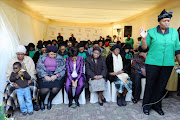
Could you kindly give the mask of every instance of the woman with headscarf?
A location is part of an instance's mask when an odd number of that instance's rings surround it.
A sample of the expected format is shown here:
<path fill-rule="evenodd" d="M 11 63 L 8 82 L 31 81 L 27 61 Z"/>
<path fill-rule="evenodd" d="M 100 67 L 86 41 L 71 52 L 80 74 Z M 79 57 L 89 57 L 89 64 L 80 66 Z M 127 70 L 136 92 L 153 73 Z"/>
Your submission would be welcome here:
<path fill-rule="evenodd" d="M 80 44 L 79 42 L 77 46 L 78 52 L 78 56 L 82 56 L 84 58 L 84 62 L 86 58 L 87 57 L 89 56 L 88 52 L 85 51 L 85 48 L 83 43 L 81 41 Z"/>
<path fill-rule="evenodd" d="M 31 58 L 33 58 L 34 55 L 37 50 L 36 48 L 35 50 L 35 46 L 34 43 L 29 43 L 28 46 L 28 53 Z"/>
<path fill-rule="evenodd" d="M 36 65 L 39 58 L 41 58 L 42 55 L 46 53 L 46 48 L 43 44 L 39 44 L 37 45 L 38 51 L 37 50 L 33 57 L 33 60 L 35 64 Z"/>
<path fill-rule="evenodd" d="M 68 54 L 66 50 L 66 46 L 64 42 L 60 44 L 59 45 L 59 49 L 57 53 L 61 56 L 62 56 L 65 61 L 66 61 L 66 59 L 68 56 Z"/>
<path fill-rule="evenodd" d="M 93 50 L 92 56 L 87 57 L 86 60 L 86 68 L 85 66 L 87 76 L 89 81 L 89 88 L 90 92 L 97 92 L 99 96 L 98 98 L 99 102 L 99 105 L 102 106 L 103 106 L 103 102 L 106 102 L 106 100 L 104 96 L 103 95 L 103 91 L 107 89 L 106 81 L 107 69 L 104 57 L 103 57 L 100 55 L 101 51 L 102 50 L 98 47 L 94 47 Z"/>
<path fill-rule="evenodd" d="M 110 81 L 115 83 L 115 85 L 117 93 L 117 105 L 120 106 L 126 106 L 126 102 L 125 99 L 127 92 L 132 92 L 132 82 L 129 77 L 127 73 L 128 66 L 125 64 L 127 64 L 126 60 L 123 55 L 120 55 L 121 49 L 122 48 L 118 45 L 114 45 L 111 49 L 112 53 L 108 55 L 107 59 L 106 57 L 106 62 L 108 73 L 108 77 L 107 77 Z"/>
<path fill-rule="evenodd" d="M 47 49 L 47 54 L 44 54 L 38 61 L 37 66 L 38 80 L 38 84 L 40 91 L 39 89 L 40 102 L 40 106 L 41 110 L 45 110 L 44 101 L 48 92 L 50 92 L 50 94 L 48 100 L 47 109 L 50 110 L 52 106 L 51 104 L 53 99 L 58 93 L 63 86 L 64 84 L 64 80 L 63 78 L 65 74 L 65 62 L 63 58 L 59 55 L 57 54 L 58 48 L 55 46 L 49 46 Z"/>
<path fill-rule="evenodd" d="M 126 61 L 127 69 L 128 76 L 129 75 L 131 75 L 131 60 L 133 59 L 133 55 L 134 55 L 133 49 L 130 44 L 127 43 L 127 45 L 126 43 L 123 49 L 123 53 Z"/>
<path fill-rule="evenodd" d="M 6 72 L 6 76 L 9 83 L 7 85 L 4 92 L 4 103 L 6 107 L 6 111 L 7 113 L 12 112 L 16 109 L 15 108 L 19 106 L 18 103 L 17 97 L 16 96 L 16 92 L 14 92 L 14 90 L 19 88 L 19 86 L 15 83 L 13 83 L 9 81 L 11 73 L 13 72 L 13 64 L 16 62 L 20 62 L 22 66 L 22 69 L 26 70 L 27 72 L 31 77 L 32 78 L 28 81 L 31 82 L 30 87 L 29 85 L 32 94 L 32 98 L 35 110 L 39 110 L 38 106 L 36 104 L 38 103 L 38 99 L 37 94 L 38 94 L 37 90 L 36 77 L 35 73 L 36 75 L 35 65 L 31 57 L 25 55 L 26 51 L 26 48 L 22 45 L 20 45 L 17 47 L 16 56 L 9 61 L 8 66 Z"/>
<path fill-rule="evenodd" d="M 172 28 L 169 28 L 169 26 L 173 11 L 167 12 L 164 9 L 158 17 L 158 20 L 159 24 L 157 27 L 144 31 L 144 28 L 140 28 L 139 32 L 142 37 L 142 42 L 141 46 L 144 50 L 148 48 L 150 48 L 149 49 L 145 63 L 146 65 L 146 83 L 144 96 L 143 101 L 143 110 L 144 114 L 149 115 L 149 112 L 152 107 L 158 114 L 163 115 L 164 115 L 164 113 L 162 109 L 162 99 L 164 95 L 166 85 L 170 76 L 172 70 L 175 63 L 174 57 L 175 55 L 177 59 L 180 64 L 180 57 L 179 36 L 177 30 Z"/>
<path fill-rule="evenodd" d="M 84 83 L 86 79 L 84 72 L 83 74 L 84 60 L 82 56 L 78 56 L 78 52 L 77 48 L 72 48 L 74 47 L 70 48 L 68 52 L 68 56 L 66 61 L 67 75 L 65 86 L 67 94 L 68 94 L 69 103 L 69 107 L 72 106 L 72 102 L 74 97 L 76 106 L 80 106 L 78 101 L 79 99 L 79 97 L 81 93 L 82 92 L 84 87 Z M 76 88 L 75 95 L 73 98 L 72 91 L 72 87 L 75 88 Z"/>

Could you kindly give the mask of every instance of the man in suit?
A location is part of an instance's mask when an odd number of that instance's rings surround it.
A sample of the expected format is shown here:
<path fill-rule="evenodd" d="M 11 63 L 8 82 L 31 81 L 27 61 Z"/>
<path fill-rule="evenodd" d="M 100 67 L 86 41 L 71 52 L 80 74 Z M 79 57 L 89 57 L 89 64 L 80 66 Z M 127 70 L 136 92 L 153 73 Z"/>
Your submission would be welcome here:
<path fill-rule="evenodd" d="M 69 41 L 70 41 L 74 44 L 76 40 L 76 37 L 75 39 L 74 35 L 73 33 L 69 39 Z"/>
<path fill-rule="evenodd" d="M 58 33 L 57 40 L 62 42 L 63 40 L 63 36 L 61 36 L 61 33 Z"/>

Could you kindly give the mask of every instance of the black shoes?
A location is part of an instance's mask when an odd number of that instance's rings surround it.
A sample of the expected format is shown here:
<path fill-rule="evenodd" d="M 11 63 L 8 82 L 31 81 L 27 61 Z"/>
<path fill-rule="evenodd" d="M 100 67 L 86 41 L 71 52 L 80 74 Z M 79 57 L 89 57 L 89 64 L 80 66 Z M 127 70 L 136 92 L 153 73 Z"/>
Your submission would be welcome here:
<path fill-rule="evenodd" d="M 102 106 L 103 106 L 103 101 L 101 104 L 99 101 L 99 105 Z"/>
<path fill-rule="evenodd" d="M 102 102 L 102 103 L 100 102 L 98 102 L 100 106 L 103 106 L 103 102 L 104 103 L 106 103 L 106 100 L 104 96 L 101 96 L 104 98 L 101 98 Z"/>
<path fill-rule="evenodd" d="M 79 107 L 80 107 L 80 105 L 77 99 L 76 101 L 76 98 L 74 98 L 73 99 L 70 100 L 69 101 L 69 107 L 73 106 L 72 105 L 73 100 L 74 99 L 75 101 L 75 105 Z"/>
<path fill-rule="evenodd" d="M 143 109 L 143 111 L 145 115 L 149 115 L 149 110 L 145 109 Z"/>
<path fill-rule="evenodd" d="M 100 102 L 98 102 L 100 106 L 103 106 L 103 102 L 104 101 L 102 100 L 106 101 L 105 98 L 103 100 L 102 99 L 103 98 L 98 98 L 98 101 Z"/>
<path fill-rule="evenodd" d="M 122 106 L 121 95 L 119 98 L 117 95 L 117 104 L 118 106 Z"/>
<path fill-rule="evenodd" d="M 23 116 L 27 115 L 27 110 L 26 112 L 22 112 L 22 115 L 25 115 Z"/>
<path fill-rule="evenodd" d="M 161 108 L 159 109 L 154 109 L 159 115 L 163 116 L 164 114 L 163 110 Z"/>
<path fill-rule="evenodd" d="M 32 115 L 33 114 L 33 110 L 32 112 L 30 112 L 27 114 Z"/>
<path fill-rule="evenodd" d="M 69 105 L 67 106 L 71 107 L 72 105 L 72 100 L 69 100 Z"/>
<path fill-rule="evenodd" d="M 42 111 L 45 110 L 44 102 L 41 101 L 40 104 L 40 108 Z"/>
<path fill-rule="evenodd" d="M 119 98 L 117 95 L 117 105 L 120 106 L 126 106 L 125 96 L 121 95 L 120 96 Z"/>
<path fill-rule="evenodd" d="M 135 105 L 138 101 L 138 99 L 133 99 L 132 101 Z"/>
<path fill-rule="evenodd" d="M 34 104 L 33 103 L 33 107 L 35 111 L 39 111 L 40 109 L 38 105 Z"/>
<path fill-rule="evenodd" d="M 102 102 L 105 103 L 106 103 L 106 100 L 104 96 L 103 97 Z"/>
<path fill-rule="evenodd" d="M 161 108 L 157 108 L 153 107 L 151 108 L 154 109 L 159 115 L 163 116 L 164 114 L 163 110 Z M 150 113 L 149 114 L 149 109 L 147 108 L 143 108 L 143 111 L 145 115 L 149 115 Z"/>
<path fill-rule="evenodd" d="M 74 98 L 75 102 L 75 105 L 79 107 L 80 107 L 79 100 L 78 102 L 79 98 L 80 97 L 76 97 Z"/>
<path fill-rule="evenodd" d="M 51 101 L 48 101 L 47 108 L 49 111 L 52 107 L 52 105 Z"/>
<path fill-rule="evenodd" d="M 79 107 L 80 107 L 80 105 L 78 101 L 75 101 L 75 105 Z"/>
<path fill-rule="evenodd" d="M 125 96 L 121 96 L 121 98 L 122 106 L 126 106 Z"/>

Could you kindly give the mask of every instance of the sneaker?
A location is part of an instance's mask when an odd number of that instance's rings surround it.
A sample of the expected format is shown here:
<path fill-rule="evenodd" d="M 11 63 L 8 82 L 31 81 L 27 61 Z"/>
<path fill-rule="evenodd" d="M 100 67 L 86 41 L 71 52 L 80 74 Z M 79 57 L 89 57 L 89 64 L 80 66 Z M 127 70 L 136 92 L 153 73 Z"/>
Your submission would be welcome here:
<path fill-rule="evenodd" d="M 33 110 L 32 112 L 30 112 L 27 114 L 32 115 L 33 114 Z"/>
<path fill-rule="evenodd" d="M 26 112 L 22 112 L 22 115 L 27 115 L 27 110 Z"/>

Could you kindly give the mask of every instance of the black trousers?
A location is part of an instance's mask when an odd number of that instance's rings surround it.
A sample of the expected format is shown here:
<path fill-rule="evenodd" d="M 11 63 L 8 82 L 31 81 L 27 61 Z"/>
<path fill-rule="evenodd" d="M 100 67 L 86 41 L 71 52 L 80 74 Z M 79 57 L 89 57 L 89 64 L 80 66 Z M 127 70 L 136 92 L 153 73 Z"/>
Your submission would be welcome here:
<path fill-rule="evenodd" d="M 155 109 L 161 109 L 161 103 L 162 101 L 159 101 L 161 99 L 164 95 L 166 85 L 168 81 L 173 68 L 173 66 L 158 66 L 150 65 L 146 65 L 146 83 L 144 96 L 143 101 L 143 105 L 156 102 L 158 101 L 158 103 L 152 105 L 148 105 L 144 106 L 144 109 L 150 110 L 152 106 Z"/>
<path fill-rule="evenodd" d="M 139 100 L 140 99 L 141 89 L 141 78 L 145 78 L 145 76 L 141 75 L 143 74 L 137 73 L 133 76 L 133 95 L 134 99 L 138 99 Z"/>

